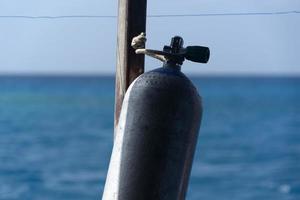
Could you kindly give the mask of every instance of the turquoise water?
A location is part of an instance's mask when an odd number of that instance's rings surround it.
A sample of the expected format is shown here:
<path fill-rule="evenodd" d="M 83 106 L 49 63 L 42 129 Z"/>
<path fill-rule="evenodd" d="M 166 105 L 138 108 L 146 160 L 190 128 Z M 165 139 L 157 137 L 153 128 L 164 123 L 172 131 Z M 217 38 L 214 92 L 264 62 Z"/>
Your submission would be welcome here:
<path fill-rule="evenodd" d="M 79 200 L 100 199 L 101 197 L 112 146 L 114 90 L 114 77 L 0 77 L 0 200 L 17 200 Z M 209 200 L 220 199 L 224 200 L 235 199 L 240 200 L 261 199 L 284 200 L 300 200 L 300 78 L 200 78 L 193 78 L 193 81 L 200 91 L 204 101 L 204 116 L 193 167 L 187 199 L 192 200 L 204 199 Z"/>

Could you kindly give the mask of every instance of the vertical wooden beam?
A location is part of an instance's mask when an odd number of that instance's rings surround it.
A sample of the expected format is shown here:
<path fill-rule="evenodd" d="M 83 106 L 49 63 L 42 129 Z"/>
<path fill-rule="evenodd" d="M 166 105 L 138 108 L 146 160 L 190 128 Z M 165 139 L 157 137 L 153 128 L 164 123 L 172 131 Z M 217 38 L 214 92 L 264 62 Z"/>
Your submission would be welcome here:
<path fill-rule="evenodd" d="M 118 124 L 119 117 L 122 104 L 125 93 L 131 82 L 138 76 L 144 72 L 144 55 L 136 55 L 133 48 L 131 46 L 131 42 L 132 38 L 138 35 L 142 32 L 146 32 L 146 18 L 147 0 L 119 0 L 118 17 L 118 25 L 117 48 L 117 65 L 116 70 L 115 93 L 115 114 L 114 123 L 115 131 Z"/>

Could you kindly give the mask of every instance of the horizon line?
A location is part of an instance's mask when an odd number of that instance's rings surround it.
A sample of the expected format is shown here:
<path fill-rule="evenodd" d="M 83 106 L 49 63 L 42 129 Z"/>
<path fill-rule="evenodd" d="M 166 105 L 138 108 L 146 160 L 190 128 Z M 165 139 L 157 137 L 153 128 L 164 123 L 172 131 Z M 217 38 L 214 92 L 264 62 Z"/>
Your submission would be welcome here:
<path fill-rule="evenodd" d="M 66 73 L 44 72 L 28 72 L 24 73 L 12 72 L 0 72 L 0 78 L 5 77 L 115 77 L 114 73 Z M 242 77 L 248 78 L 246 77 L 252 78 L 250 77 L 258 78 L 260 77 L 264 78 L 268 77 L 273 78 L 271 77 L 285 78 L 283 77 L 292 78 L 300 78 L 300 73 L 196 73 L 186 72 L 185 75 L 189 77 L 235 77 L 240 78 L 238 77 L 244 78 Z"/>

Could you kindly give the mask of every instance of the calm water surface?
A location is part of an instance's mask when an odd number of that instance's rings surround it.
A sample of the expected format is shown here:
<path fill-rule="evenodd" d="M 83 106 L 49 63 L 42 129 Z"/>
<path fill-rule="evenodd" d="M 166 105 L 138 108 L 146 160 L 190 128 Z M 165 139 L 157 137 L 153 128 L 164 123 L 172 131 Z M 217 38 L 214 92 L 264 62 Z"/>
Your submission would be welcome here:
<path fill-rule="evenodd" d="M 0 200 L 79 200 L 100 199 L 102 193 L 112 147 L 114 90 L 114 77 L 0 77 Z M 300 78 L 228 78 L 193 78 L 193 81 L 200 91 L 204 102 L 204 116 L 193 167 L 187 200 L 213 200 L 217 199 L 230 200 L 270 199 L 275 200 L 300 200 Z"/>

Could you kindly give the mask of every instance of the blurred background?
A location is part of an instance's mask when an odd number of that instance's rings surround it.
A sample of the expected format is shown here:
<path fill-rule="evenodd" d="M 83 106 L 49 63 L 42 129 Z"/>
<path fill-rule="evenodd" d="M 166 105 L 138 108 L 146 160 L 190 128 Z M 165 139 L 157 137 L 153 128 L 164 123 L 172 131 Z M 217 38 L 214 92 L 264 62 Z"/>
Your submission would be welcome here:
<path fill-rule="evenodd" d="M 260 199 L 291 200 L 300 199 L 300 62 L 299 58 L 300 38 L 300 2 L 296 0 L 273 0 L 269 1 L 249 0 L 232 1 L 218 0 L 191 0 L 187 2 L 176 0 L 148 1 L 147 36 L 147 47 L 160 50 L 175 35 L 181 35 L 185 40 L 185 45 L 201 45 L 211 47 L 211 59 L 207 65 L 186 62 L 181 70 L 190 77 L 202 96 L 204 105 L 204 114 L 187 197 L 191 200 L 204 199 L 236 199 L 241 200 Z M 74 199 L 100 199 L 102 194 L 113 142 L 114 80 L 116 59 L 117 1 L 102 0 L 50 1 L 27 0 L 22 2 L 15 0 L 0 0 L 0 200 Z M 150 58 L 146 58 L 146 71 L 159 67 L 162 63 Z"/>

